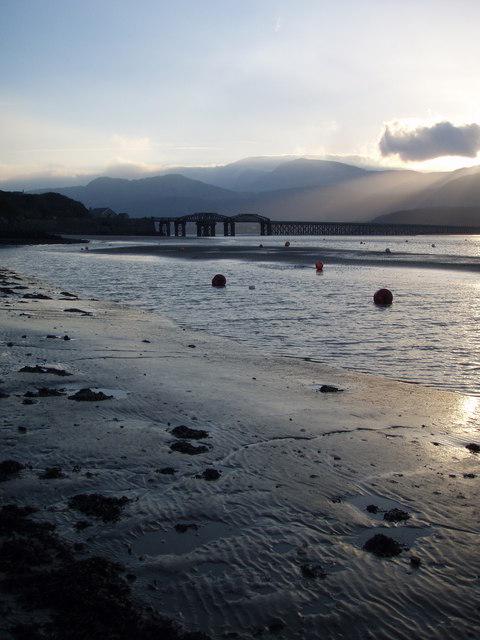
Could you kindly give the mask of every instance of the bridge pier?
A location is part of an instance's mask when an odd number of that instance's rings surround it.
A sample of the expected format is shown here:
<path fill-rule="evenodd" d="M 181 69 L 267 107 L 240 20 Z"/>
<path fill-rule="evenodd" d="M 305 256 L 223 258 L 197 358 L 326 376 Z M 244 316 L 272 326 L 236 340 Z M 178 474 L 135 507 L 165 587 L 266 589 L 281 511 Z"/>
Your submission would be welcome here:
<path fill-rule="evenodd" d="M 224 236 L 235 236 L 235 222 L 231 221 L 226 221 L 228 222 L 224 222 Z"/>
<path fill-rule="evenodd" d="M 181 221 L 174 221 L 174 235 L 177 237 L 185 237 L 186 235 L 186 223 Z"/>
<path fill-rule="evenodd" d="M 263 222 L 263 220 L 260 224 L 260 235 L 263 236 L 268 235 L 272 235 L 271 223 L 269 222 Z"/>
<path fill-rule="evenodd" d="M 166 221 L 160 220 L 156 222 L 156 232 L 161 236 L 170 236 L 171 234 L 171 228 L 170 221 Z"/>
<path fill-rule="evenodd" d="M 216 233 L 216 223 L 204 222 L 196 222 L 197 232 L 197 237 L 215 237 Z"/>

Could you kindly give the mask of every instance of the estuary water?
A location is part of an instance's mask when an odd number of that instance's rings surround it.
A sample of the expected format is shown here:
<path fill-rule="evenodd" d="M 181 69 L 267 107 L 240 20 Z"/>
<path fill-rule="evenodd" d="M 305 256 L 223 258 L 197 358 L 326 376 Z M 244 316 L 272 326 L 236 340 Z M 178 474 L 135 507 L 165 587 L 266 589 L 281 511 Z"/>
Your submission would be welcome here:
<path fill-rule="evenodd" d="M 331 365 L 476 395 L 480 395 L 480 236 L 460 237 L 450 236 L 395 238 L 364 237 L 338 238 L 301 237 L 289 238 L 293 247 L 312 248 L 325 263 L 324 272 L 318 275 L 312 265 L 268 260 L 268 249 L 282 247 L 287 238 L 239 236 L 235 238 L 185 239 L 127 238 L 91 239 L 88 252 L 78 245 L 59 245 L 0 249 L 0 264 L 48 281 L 52 284 L 87 296 L 116 300 L 168 316 L 180 325 L 245 342 L 264 352 L 289 357 L 305 358 Z M 220 258 L 224 247 L 263 244 L 266 250 L 265 260 L 255 261 L 215 259 L 191 260 L 167 257 L 154 253 L 159 246 L 192 245 L 196 243 L 216 249 Z M 392 289 L 395 304 L 388 308 L 378 308 L 372 302 L 373 293 L 382 286 Z M 223 290 L 210 287 L 211 277 L 218 272 L 226 274 L 228 285 Z"/>

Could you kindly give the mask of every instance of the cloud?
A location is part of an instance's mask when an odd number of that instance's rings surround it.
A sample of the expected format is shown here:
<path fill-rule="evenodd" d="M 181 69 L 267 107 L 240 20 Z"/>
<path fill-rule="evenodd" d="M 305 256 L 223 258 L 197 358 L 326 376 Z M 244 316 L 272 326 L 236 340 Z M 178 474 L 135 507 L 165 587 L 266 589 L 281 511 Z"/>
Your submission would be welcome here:
<path fill-rule="evenodd" d="M 412 129 L 403 128 L 399 123 L 388 124 L 378 145 L 383 156 L 398 154 L 403 161 L 422 161 L 445 156 L 462 156 L 474 158 L 480 149 L 480 125 L 476 124 L 455 125 L 448 121 L 443 121 L 430 126 L 422 126 Z"/>

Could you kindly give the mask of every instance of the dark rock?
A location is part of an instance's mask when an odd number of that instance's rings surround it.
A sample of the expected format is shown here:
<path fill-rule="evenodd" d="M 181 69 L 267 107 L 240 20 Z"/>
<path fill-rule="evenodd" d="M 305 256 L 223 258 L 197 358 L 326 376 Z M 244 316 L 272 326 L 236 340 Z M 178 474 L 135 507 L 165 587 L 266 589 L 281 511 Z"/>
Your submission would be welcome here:
<path fill-rule="evenodd" d="M 180 440 L 175 442 L 170 445 L 170 449 L 173 451 L 182 453 L 190 455 L 196 455 L 208 452 L 209 450 L 207 446 L 201 445 L 196 446 L 187 441 Z"/>
<path fill-rule="evenodd" d="M 62 471 L 60 467 L 51 467 L 45 469 L 44 473 L 39 475 L 40 480 L 41 479 L 60 479 L 65 477 L 65 475 Z"/>
<path fill-rule="evenodd" d="M 213 481 L 217 480 L 221 477 L 221 473 L 217 470 L 212 468 L 207 468 L 200 476 L 196 476 L 202 478 L 205 480 L 209 481 Z"/>
<path fill-rule="evenodd" d="M 421 560 L 419 557 L 415 556 L 411 556 L 410 558 L 410 562 L 411 566 L 415 568 L 419 568 L 421 564 Z"/>
<path fill-rule="evenodd" d="M 63 340 L 66 341 L 70 341 L 71 339 L 68 335 L 64 335 Z"/>
<path fill-rule="evenodd" d="M 50 300 L 53 299 L 49 296 L 44 294 L 38 293 L 27 293 L 22 296 L 25 299 L 31 299 L 46 300 Z"/>
<path fill-rule="evenodd" d="M 20 369 L 19 372 L 49 374 L 61 376 L 71 376 L 72 374 L 62 369 L 51 367 L 37 365 L 33 366 L 25 366 Z"/>
<path fill-rule="evenodd" d="M 473 473 L 464 473 L 463 476 L 464 478 L 469 479 L 473 479 L 477 476 Z"/>
<path fill-rule="evenodd" d="M 142 340 L 143 343 L 147 343 L 150 344 L 151 342 L 150 340 L 146 339 Z"/>
<path fill-rule="evenodd" d="M 475 443 L 470 443 L 466 445 L 466 447 L 470 452 L 475 453 L 480 453 L 480 445 Z"/>
<path fill-rule="evenodd" d="M 58 389 L 52 388 L 45 387 L 37 389 L 37 392 L 32 392 L 30 391 L 25 393 L 24 396 L 29 398 L 38 397 L 57 397 L 65 395 L 65 393 L 62 389 Z"/>
<path fill-rule="evenodd" d="M 69 400 L 82 401 L 101 401 L 110 399 L 114 396 L 105 395 L 102 391 L 96 392 L 88 388 L 83 388 L 74 394 L 68 397 Z"/>
<path fill-rule="evenodd" d="M 0 391 L 0 399 L 5 399 L 9 397 L 9 394 L 2 391 Z"/>
<path fill-rule="evenodd" d="M 22 404 L 27 405 L 33 405 L 37 403 L 37 401 L 29 398 L 25 398 L 22 402 Z"/>
<path fill-rule="evenodd" d="M 270 633 L 276 634 L 281 632 L 285 627 L 285 626 L 284 622 L 278 619 L 274 619 L 268 626 L 268 629 Z"/>
<path fill-rule="evenodd" d="M 343 391 L 343 389 L 330 385 L 322 385 L 318 391 L 322 393 L 335 393 Z"/>
<path fill-rule="evenodd" d="M 391 522 L 399 522 L 409 520 L 410 516 L 408 512 L 395 508 L 394 508 L 384 513 L 384 520 Z"/>
<path fill-rule="evenodd" d="M 175 525 L 175 530 L 179 533 L 184 533 L 188 531 L 188 530 L 192 530 L 196 531 L 199 528 L 197 524 L 192 523 L 188 524 L 183 523 L 179 523 Z"/>
<path fill-rule="evenodd" d="M 193 344 L 186 345 L 190 348 L 196 348 L 196 345 L 194 344 Z"/>
<path fill-rule="evenodd" d="M 180 425 L 171 430 L 172 435 L 180 439 L 202 439 L 208 437 L 208 432 L 204 430 L 195 429 L 182 425 Z"/>
<path fill-rule="evenodd" d="M 6 481 L 12 478 L 17 477 L 20 473 L 26 466 L 14 460 L 8 459 L 0 462 L 0 481 Z"/>
<path fill-rule="evenodd" d="M 0 287 L 0 292 L 5 294 L 8 295 L 14 295 L 15 293 L 16 292 L 12 289 L 8 287 Z"/>
<path fill-rule="evenodd" d="M 72 294 L 68 292 L 64 291 L 60 292 L 60 295 L 72 297 L 77 298 L 77 296 L 76 294 Z"/>
<path fill-rule="evenodd" d="M 310 563 L 301 565 L 300 569 L 303 577 L 310 579 L 325 578 L 327 574 L 323 570 L 320 565 Z"/>
<path fill-rule="evenodd" d="M 176 472 L 174 468 L 170 467 L 165 467 L 157 470 L 157 473 L 165 475 L 174 475 Z"/>
<path fill-rule="evenodd" d="M 23 434 L 27 433 L 27 427 L 23 426 L 18 426 L 18 432 Z"/>
<path fill-rule="evenodd" d="M 78 494 L 69 499 L 69 507 L 81 512 L 86 515 L 95 517 L 101 519 L 105 522 L 118 520 L 122 512 L 123 507 L 130 501 L 125 495 L 120 498 L 104 496 L 100 494 Z"/>
<path fill-rule="evenodd" d="M 91 312 L 76 308 L 68 308 L 63 310 L 63 311 L 69 313 L 77 313 L 86 316 L 91 316 L 93 315 L 92 312 Z"/>
<path fill-rule="evenodd" d="M 397 541 L 390 537 L 383 534 L 377 534 L 365 542 L 363 549 L 380 557 L 391 557 L 399 555 L 402 551 L 402 546 Z"/>
<path fill-rule="evenodd" d="M 58 336 L 51 334 L 49 334 L 45 337 L 48 339 L 57 339 Z"/>
<path fill-rule="evenodd" d="M 378 513 L 379 509 L 377 505 L 371 504 L 369 505 L 367 505 L 366 510 L 367 512 L 375 514 Z"/>

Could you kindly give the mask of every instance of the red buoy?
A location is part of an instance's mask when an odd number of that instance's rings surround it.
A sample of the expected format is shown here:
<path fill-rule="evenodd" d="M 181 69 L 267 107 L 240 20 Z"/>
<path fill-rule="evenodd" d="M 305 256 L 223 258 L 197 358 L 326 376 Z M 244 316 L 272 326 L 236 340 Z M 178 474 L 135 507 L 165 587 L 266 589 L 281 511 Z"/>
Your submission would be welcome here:
<path fill-rule="evenodd" d="M 213 277 L 212 282 L 212 286 L 215 287 L 225 287 L 226 283 L 226 277 L 222 274 L 217 274 Z"/>
<path fill-rule="evenodd" d="M 383 288 L 375 292 L 373 299 L 375 304 L 385 306 L 390 306 L 393 302 L 393 295 L 391 291 L 385 288 Z"/>
<path fill-rule="evenodd" d="M 315 264 L 316 270 L 318 272 L 324 271 L 323 270 L 324 264 L 321 260 L 317 260 Z"/>

